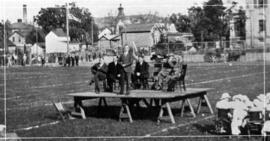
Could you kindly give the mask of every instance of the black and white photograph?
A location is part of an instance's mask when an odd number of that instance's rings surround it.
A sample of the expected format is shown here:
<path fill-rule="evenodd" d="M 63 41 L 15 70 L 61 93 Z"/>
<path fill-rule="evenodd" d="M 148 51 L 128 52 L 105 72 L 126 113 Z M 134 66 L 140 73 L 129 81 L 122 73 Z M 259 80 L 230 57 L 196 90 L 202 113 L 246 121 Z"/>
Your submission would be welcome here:
<path fill-rule="evenodd" d="M 263 141 L 270 141 L 270 0 L 114 0 L 0 0 L 0 140 L 7 141 L 110 141 Z"/>

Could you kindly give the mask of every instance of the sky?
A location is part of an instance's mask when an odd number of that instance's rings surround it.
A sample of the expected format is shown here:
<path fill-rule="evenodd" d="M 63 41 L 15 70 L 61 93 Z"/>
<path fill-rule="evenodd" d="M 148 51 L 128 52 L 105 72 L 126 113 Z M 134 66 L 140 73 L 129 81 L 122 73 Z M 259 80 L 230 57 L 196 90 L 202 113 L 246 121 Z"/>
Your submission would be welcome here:
<path fill-rule="evenodd" d="M 164 17 L 172 14 L 173 13 L 181 13 L 186 14 L 189 7 L 194 6 L 201 6 L 206 0 L 0 0 L 0 20 L 7 19 L 11 21 L 12 23 L 17 21 L 17 19 L 22 19 L 22 5 L 25 4 L 27 5 L 27 17 L 28 21 L 32 21 L 33 16 L 37 15 L 41 8 L 52 7 L 56 5 L 63 5 L 67 2 L 76 2 L 77 6 L 82 7 L 88 8 L 91 13 L 96 17 L 101 17 L 106 16 L 110 11 L 113 15 L 117 15 L 117 9 L 121 3 L 124 8 L 125 15 L 144 14 L 158 12 L 159 15 Z M 237 1 L 243 6 L 245 0 L 234 0 Z M 231 3 L 232 0 L 223 0 L 225 4 L 227 3 Z"/>

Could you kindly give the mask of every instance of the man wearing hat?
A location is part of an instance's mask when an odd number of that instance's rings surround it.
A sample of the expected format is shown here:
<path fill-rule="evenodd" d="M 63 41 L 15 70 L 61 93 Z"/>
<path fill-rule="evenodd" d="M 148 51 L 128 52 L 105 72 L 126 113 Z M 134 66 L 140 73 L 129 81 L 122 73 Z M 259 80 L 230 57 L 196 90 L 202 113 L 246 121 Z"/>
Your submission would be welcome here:
<path fill-rule="evenodd" d="M 156 83 L 155 81 L 154 85 L 157 85 L 157 88 L 155 89 L 162 90 L 163 86 L 163 83 L 166 82 L 166 83 L 170 82 L 170 83 L 168 84 L 173 85 L 174 85 L 173 83 L 175 82 L 171 82 L 169 81 L 176 78 L 174 77 L 177 76 L 179 73 L 176 74 L 177 70 L 179 70 L 177 62 L 177 60 L 173 54 L 170 54 L 169 57 L 166 57 L 166 61 L 163 62 L 165 63 L 163 63 L 161 71 L 160 71 L 155 79 L 156 79 Z M 168 88 L 172 88 L 172 86 L 168 86 Z"/>
<path fill-rule="evenodd" d="M 262 135 L 265 136 L 266 136 L 268 132 L 269 135 L 270 131 L 270 103 L 268 103 L 267 102 L 266 109 L 265 115 L 266 113 L 265 117 L 265 121 L 266 120 L 261 131 Z"/>
<path fill-rule="evenodd" d="M 113 83 L 117 81 L 115 80 L 119 80 L 120 86 L 122 86 L 124 81 L 125 80 L 121 80 L 124 79 L 123 74 L 124 76 L 125 71 L 124 73 L 124 68 L 120 65 L 118 61 L 118 57 L 116 56 L 114 56 L 112 62 L 108 64 L 107 79 L 107 83 L 108 87 L 107 91 L 109 92 L 113 92 Z"/>
<path fill-rule="evenodd" d="M 231 108 L 231 104 L 230 100 L 231 96 L 230 97 L 229 93 L 224 93 L 221 95 L 220 102 L 219 100 L 216 104 L 216 108 L 219 109 L 230 109 Z"/>
<path fill-rule="evenodd" d="M 247 111 L 248 109 L 247 105 L 243 102 L 243 98 L 244 99 L 242 94 L 238 94 L 238 95 L 233 96 L 233 103 L 231 104 L 232 106 L 233 112 L 233 116 L 231 126 L 231 131 L 233 135 L 239 135 L 241 133 L 240 128 L 240 127 L 244 127 L 246 123 L 246 121 L 244 121 L 244 119 L 247 115 Z"/>
<path fill-rule="evenodd" d="M 136 64 L 133 77 L 134 81 L 133 81 L 135 85 L 135 88 L 140 88 L 141 85 L 143 85 L 143 89 L 146 89 L 147 85 L 148 81 L 147 83 L 148 80 L 147 80 L 149 76 L 149 65 L 146 61 L 145 63 L 144 57 L 143 55 L 139 55 L 138 58 L 138 60 Z"/>
<path fill-rule="evenodd" d="M 120 56 L 119 61 L 120 64 L 124 67 L 125 73 L 123 77 L 126 79 L 124 79 L 125 83 L 123 82 L 121 83 L 125 84 L 126 82 L 126 95 L 130 94 L 129 93 L 129 87 L 131 79 L 131 74 L 133 70 L 132 69 L 132 65 L 134 60 L 137 60 L 137 56 L 135 54 L 134 50 L 130 50 L 132 49 L 127 45 L 125 45 L 124 49 L 124 53 Z M 120 89 L 120 94 L 123 94 L 124 89 L 124 85 L 122 85 Z"/>

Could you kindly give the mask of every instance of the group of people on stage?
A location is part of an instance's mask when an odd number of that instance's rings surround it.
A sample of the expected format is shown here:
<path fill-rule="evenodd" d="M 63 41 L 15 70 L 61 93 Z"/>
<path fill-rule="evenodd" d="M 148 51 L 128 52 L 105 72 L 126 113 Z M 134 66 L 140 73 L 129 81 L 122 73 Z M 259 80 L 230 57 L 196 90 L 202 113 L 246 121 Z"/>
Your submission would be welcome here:
<path fill-rule="evenodd" d="M 231 119 L 231 131 L 233 135 L 237 135 L 241 134 L 241 130 L 240 129 L 245 127 L 247 123 L 248 110 L 249 111 L 259 111 L 262 115 L 261 119 L 266 119 L 263 126 L 262 131 L 263 136 L 266 132 L 270 132 L 270 119 L 265 118 L 270 116 L 270 115 L 263 115 L 266 114 L 270 114 L 270 93 L 265 94 L 267 95 L 262 94 L 258 95 L 252 102 L 246 95 L 239 94 L 232 97 L 227 93 L 223 93 L 220 99 L 216 104 L 216 108 L 219 109 L 230 109 L 233 111 L 228 113 L 228 117 L 232 118 Z"/>
<path fill-rule="evenodd" d="M 124 51 L 122 55 L 113 57 L 113 61 L 107 65 L 104 61 L 102 56 L 99 57 L 99 62 L 92 66 L 91 71 L 94 77 L 90 81 L 90 85 L 95 82 L 95 92 L 100 93 L 99 81 L 103 81 L 104 90 L 108 92 L 113 92 L 113 84 L 117 81 L 119 81 L 120 89 L 120 94 L 129 94 L 130 86 L 136 89 L 141 88 L 145 89 L 149 88 L 148 83 L 148 78 L 151 76 L 149 71 L 150 65 L 146 62 L 143 54 L 136 54 L 136 49 L 130 48 L 127 44 L 124 48 Z M 179 59 L 172 55 L 165 59 L 163 65 L 162 69 L 154 77 L 154 83 L 151 89 L 156 89 L 161 90 L 164 82 L 171 85 L 168 87 L 168 91 L 172 90 L 173 81 L 180 75 L 181 65 L 179 65 Z M 136 61 L 135 69 L 133 69 L 133 63 Z"/>

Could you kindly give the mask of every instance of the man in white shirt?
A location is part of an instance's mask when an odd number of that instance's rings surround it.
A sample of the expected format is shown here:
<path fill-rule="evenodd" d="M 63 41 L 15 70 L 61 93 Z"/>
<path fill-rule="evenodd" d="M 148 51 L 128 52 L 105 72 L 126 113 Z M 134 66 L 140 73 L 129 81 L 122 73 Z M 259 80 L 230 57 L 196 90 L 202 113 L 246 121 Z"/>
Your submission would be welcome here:
<path fill-rule="evenodd" d="M 216 107 L 218 111 L 219 113 L 220 111 L 218 110 L 224 110 L 231 109 L 231 103 L 230 98 L 232 97 L 228 94 L 230 93 L 224 93 L 221 95 L 220 102 L 219 100 L 216 104 Z M 228 112 L 226 117 L 219 117 L 219 119 L 225 119 L 229 121 L 230 121 L 230 119 L 232 116 L 230 112 Z M 227 128 L 223 126 L 221 127 L 219 132 L 222 133 L 226 133 L 226 130 L 224 129 L 228 129 Z M 228 122 L 227 124 L 229 124 Z"/>
<path fill-rule="evenodd" d="M 266 106 L 266 110 L 267 112 L 265 113 L 269 115 L 266 115 L 265 120 L 266 118 L 266 120 L 263 125 L 262 131 L 261 131 L 263 136 L 266 136 L 266 133 L 270 133 L 270 117 L 269 119 L 270 115 L 270 104 L 269 102 Z"/>
<path fill-rule="evenodd" d="M 231 104 L 233 109 L 233 116 L 231 126 L 231 131 L 233 135 L 239 135 L 241 133 L 240 128 L 241 126 L 244 127 L 246 123 L 245 121 L 244 123 L 244 119 L 247 115 L 247 109 L 248 109 L 246 104 L 243 101 L 243 96 L 240 94 L 233 96 L 233 103 Z"/>
<path fill-rule="evenodd" d="M 26 65 L 27 57 L 25 53 L 23 56 L 23 66 L 25 66 Z"/>
<path fill-rule="evenodd" d="M 220 99 L 221 100 L 216 103 L 216 108 L 219 109 L 230 109 L 231 108 L 231 104 L 230 100 L 231 96 L 230 97 L 229 93 L 223 93 Z"/>

